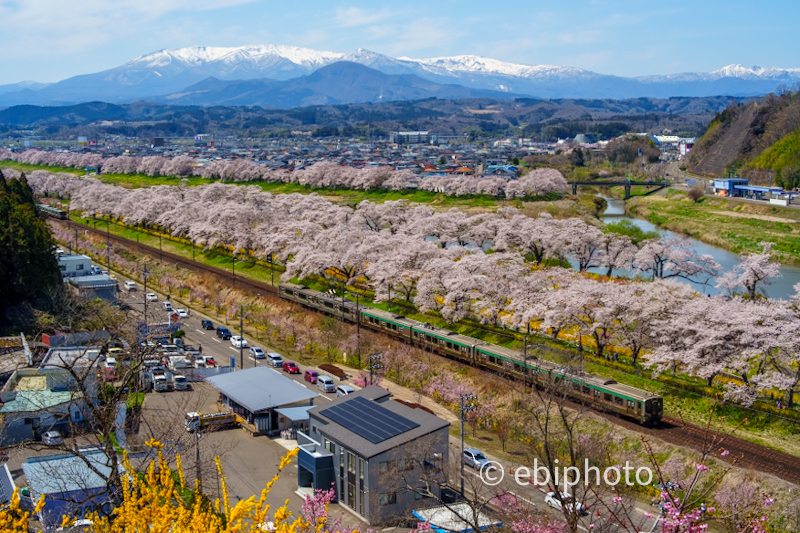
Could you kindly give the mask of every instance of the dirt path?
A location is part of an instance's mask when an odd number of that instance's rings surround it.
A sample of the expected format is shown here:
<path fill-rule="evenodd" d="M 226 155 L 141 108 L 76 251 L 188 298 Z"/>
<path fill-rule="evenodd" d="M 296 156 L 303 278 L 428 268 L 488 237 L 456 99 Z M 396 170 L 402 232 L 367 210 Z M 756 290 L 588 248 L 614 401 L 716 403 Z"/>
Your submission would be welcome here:
<path fill-rule="evenodd" d="M 727 216 L 737 218 L 742 218 L 755 219 L 773 222 L 786 223 L 791 224 L 800 223 L 800 221 L 792 219 L 777 217 L 773 216 L 744 213 L 725 211 L 712 211 L 709 213 L 723 216 Z"/>

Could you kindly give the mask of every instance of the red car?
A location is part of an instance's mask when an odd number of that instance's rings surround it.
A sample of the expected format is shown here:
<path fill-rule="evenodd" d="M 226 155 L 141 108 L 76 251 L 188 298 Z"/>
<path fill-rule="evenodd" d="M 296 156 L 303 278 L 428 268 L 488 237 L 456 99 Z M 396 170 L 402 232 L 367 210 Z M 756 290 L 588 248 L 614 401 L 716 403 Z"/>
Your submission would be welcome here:
<path fill-rule="evenodd" d="M 306 370 L 304 374 L 304 380 L 309 382 L 313 384 L 317 382 L 318 376 L 319 376 L 317 372 L 313 370 Z"/>
<path fill-rule="evenodd" d="M 299 374 L 300 370 L 296 364 L 296 363 L 289 361 L 285 361 L 282 366 L 283 371 L 287 372 L 291 374 Z"/>

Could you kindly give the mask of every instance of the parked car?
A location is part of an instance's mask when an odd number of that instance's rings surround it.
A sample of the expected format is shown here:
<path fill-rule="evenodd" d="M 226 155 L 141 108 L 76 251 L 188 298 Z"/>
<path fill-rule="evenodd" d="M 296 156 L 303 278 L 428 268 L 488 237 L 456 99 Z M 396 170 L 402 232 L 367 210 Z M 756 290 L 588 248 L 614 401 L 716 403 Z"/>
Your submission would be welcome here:
<path fill-rule="evenodd" d="M 211 320 L 207 319 L 202 319 L 201 322 L 201 327 L 206 330 L 213 330 L 216 328 L 215 327 Z"/>
<path fill-rule="evenodd" d="M 58 431 L 47 431 L 42 436 L 42 443 L 46 445 L 51 446 L 59 445 L 63 443 L 63 439 L 61 435 Z"/>
<path fill-rule="evenodd" d="M 304 373 L 304 380 L 313 384 L 317 382 L 319 375 L 317 371 L 308 369 Z"/>
<path fill-rule="evenodd" d="M 81 519 L 76 521 L 71 525 L 57 528 L 55 533 L 88 533 L 94 530 L 93 526 L 94 522 L 89 519 Z"/>
<path fill-rule="evenodd" d="M 188 318 L 189 316 L 189 311 L 186 309 L 181 309 L 176 309 L 175 312 L 177 313 L 180 318 Z"/>
<path fill-rule="evenodd" d="M 546 503 L 555 509 L 561 511 L 564 504 L 569 511 L 576 510 L 581 514 L 586 514 L 585 506 L 580 502 L 576 501 L 570 493 L 559 492 L 558 497 L 554 491 L 549 491 L 545 496 L 545 503 Z"/>
<path fill-rule="evenodd" d="M 248 346 L 247 340 L 242 337 L 237 335 L 236 336 L 232 336 L 230 339 L 231 345 L 236 348 L 247 348 Z"/>
<path fill-rule="evenodd" d="M 287 361 L 283 362 L 282 367 L 283 371 L 292 374 L 299 374 L 300 370 L 295 362 L 290 361 Z"/>
<path fill-rule="evenodd" d="M 481 451 L 473 448 L 466 448 L 463 453 L 464 464 L 477 470 L 481 470 L 485 464 L 489 463 L 489 461 Z"/>
<path fill-rule="evenodd" d="M 263 359 L 267 356 L 266 355 L 262 348 L 256 347 L 251 347 L 249 351 L 249 354 L 251 358 L 256 359 Z"/>
<path fill-rule="evenodd" d="M 331 377 L 324 375 L 319 375 L 316 382 L 319 390 L 325 393 L 332 393 L 336 392 L 336 387 L 335 383 Z"/>
<path fill-rule="evenodd" d="M 339 385 L 336 389 L 336 393 L 339 397 L 348 395 L 354 393 L 355 391 L 352 387 L 345 385 Z"/>
<path fill-rule="evenodd" d="M 96 275 L 100 274 L 102 273 L 102 269 L 100 267 L 96 266 L 92 266 L 91 269 L 91 274 Z"/>
<path fill-rule="evenodd" d="M 223 340 L 226 340 L 231 339 L 232 335 L 230 331 L 227 327 L 222 326 L 218 326 L 216 331 L 216 335 Z"/>
<path fill-rule="evenodd" d="M 164 310 L 168 311 L 172 311 L 173 310 L 171 302 L 167 301 L 165 301 L 164 303 L 163 301 L 163 306 Z"/>
<path fill-rule="evenodd" d="M 271 352 L 267 354 L 267 360 L 270 366 L 275 367 L 282 367 L 283 363 L 282 356 L 277 353 Z"/>
<path fill-rule="evenodd" d="M 146 294 L 146 300 L 150 302 L 157 302 L 158 300 L 158 298 L 156 294 L 151 292 Z"/>

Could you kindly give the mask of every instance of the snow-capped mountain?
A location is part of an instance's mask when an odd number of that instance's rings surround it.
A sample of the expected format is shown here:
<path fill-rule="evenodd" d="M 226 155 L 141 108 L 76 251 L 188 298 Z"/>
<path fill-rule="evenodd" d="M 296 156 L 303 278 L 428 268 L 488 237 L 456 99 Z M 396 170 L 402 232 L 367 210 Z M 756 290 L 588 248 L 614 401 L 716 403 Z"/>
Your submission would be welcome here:
<path fill-rule="evenodd" d="M 72 103 L 99 100 L 118 103 L 142 99 L 158 99 L 159 95 L 172 95 L 209 78 L 225 81 L 264 80 L 288 80 L 311 74 L 321 68 L 342 61 L 357 63 L 389 75 L 415 75 L 440 85 L 459 85 L 471 89 L 499 91 L 511 94 L 550 98 L 610 98 L 692 96 L 750 96 L 766 94 L 781 84 L 791 84 L 800 79 L 800 68 L 767 68 L 732 65 L 707 73 L 687 73 L 626 78 L 601 74 L 579 68 L 550 65 L 523 65 L 472 55 L 418 59 L 406 57 L 394 58 L 363 49 L 348 53 L 323 51 L 293 46 L 260 45 L 236 47 L 190 47 L 173 50 L 161 50 L 139 57 L 119 67 L 98 73 L 78 76 L 50 85 L 0 86 L 0 105 Z"/>

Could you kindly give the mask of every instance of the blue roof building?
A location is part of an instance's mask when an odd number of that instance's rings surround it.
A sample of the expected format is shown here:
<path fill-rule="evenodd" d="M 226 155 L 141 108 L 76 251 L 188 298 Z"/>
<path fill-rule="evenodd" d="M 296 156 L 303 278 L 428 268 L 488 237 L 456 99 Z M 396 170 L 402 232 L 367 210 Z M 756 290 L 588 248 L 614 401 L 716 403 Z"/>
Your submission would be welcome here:
<path fill-rule="evenodd" d="M 28 462 L 21 464 L 30 488 L 33 501 L 38 501 L 41 496 L 45 496 L 45 505 L 39 513 L 39 519 L 47 531 L 61 525 L 63 515 L 69 515 L 75 518 L 82 518 L 95 511 L 109 512 L 113 506 L 113 496 L 109 491 L 106 481 L 112 470 L 109 459 L 101 449 L 83 451 L 84 458 L 69 454 L 28 458 Z M 120 466 L 120 473 L 124 469 Z"/>

